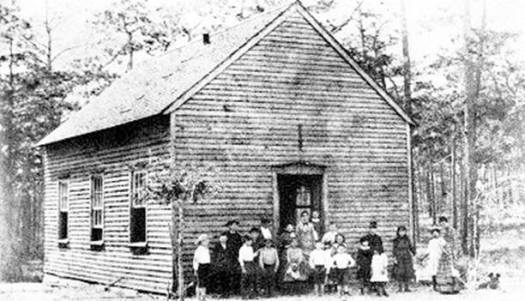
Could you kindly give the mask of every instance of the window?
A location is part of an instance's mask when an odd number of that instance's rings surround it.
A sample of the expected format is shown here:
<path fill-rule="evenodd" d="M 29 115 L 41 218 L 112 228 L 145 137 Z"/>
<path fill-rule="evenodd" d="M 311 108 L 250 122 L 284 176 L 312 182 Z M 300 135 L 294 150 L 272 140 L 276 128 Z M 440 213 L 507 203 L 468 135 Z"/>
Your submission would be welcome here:
<path fill-rule="evenodd" d="M 310 188 L 304 185 L 300 185 L 296 190 L 296 202 L 295 207 L 296 221 L 300 221 L 301 219 L 301 214 L 305 211 L 309 213 L 311 215 L 312 211 L 311 192 Z"/>
<path fill-rule="evenodd" d="M 103 241 L 103 210 L 104 206 L 103 201 L 103 175 L 92 175 L 91 178 L 91 241 Z"/>
<path fill-rule="evenodd" d="M 67 180 L 59 180 L 58 185 L 58 205 L 59 209 L 58 224 L 58 240 L 66 240 L 68 237 L 68 222 L 69 200 L 69 191 L 68 187 L 69 181 Z"/>
<path fill-rule="evenodd" d="M 146 209 L 145 190 L 146 186 L 147 174 L 145 171 L 136 171 L 132 173 L 131 186 L 131 201 L 130 224 L 130 242 L 133 243 L 142 242 L 146 242 Z"/>

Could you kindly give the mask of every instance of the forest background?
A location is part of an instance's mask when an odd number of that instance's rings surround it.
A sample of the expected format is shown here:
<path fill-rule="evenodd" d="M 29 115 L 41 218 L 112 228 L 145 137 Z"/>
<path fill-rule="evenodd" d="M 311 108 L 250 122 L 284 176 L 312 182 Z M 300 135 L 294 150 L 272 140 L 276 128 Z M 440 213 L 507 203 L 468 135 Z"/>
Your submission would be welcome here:
<path fill-rule="evenodd" d="M 413 128 L 413 184 L 417 216 L 420 223 L 416 238 L 424 241 L 424 229 L 441 215 L 449 216 L 453 225 L 460 231 L 463 252 L 474 259 L 483 247 L 481 237 L 503 229 L 519 229 L 525 226 L 525 74 L 525 36 L 521 12 L 525 10 L 525 3 L 515 0 L 418 1 L 414 0 L 304 0 L 303 4 L 339 39 L 347 50 L 416 120 L 417 126 Z M 24 281 L 23 267 L 29 262 L 42 260 L 43 222 L 43 172 L 41 152 L 34 144 L 122 75 L 151 56 L 158 56 L 206 33 L 232 26 L 254 15 L 282 5 L 278 0 L 214 0 L 171 1 L 165 0 L 65 1 L 0 0 L 0 281 Z"/>

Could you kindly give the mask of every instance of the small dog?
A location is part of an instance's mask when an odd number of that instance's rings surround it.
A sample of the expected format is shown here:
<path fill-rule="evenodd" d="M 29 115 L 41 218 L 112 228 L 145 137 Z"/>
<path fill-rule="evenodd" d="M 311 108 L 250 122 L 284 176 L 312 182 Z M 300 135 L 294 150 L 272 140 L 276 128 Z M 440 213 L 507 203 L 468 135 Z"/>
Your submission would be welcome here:
<path fill-rule="evenodd" d="M 499 289 L 500 281 L 500 275 L 499 273 L 493 274 L 495 273 L 489 273 L 488 275 L 488 279 L 478 285 L 478 289 L 492 289 L 494 290 Z"/>

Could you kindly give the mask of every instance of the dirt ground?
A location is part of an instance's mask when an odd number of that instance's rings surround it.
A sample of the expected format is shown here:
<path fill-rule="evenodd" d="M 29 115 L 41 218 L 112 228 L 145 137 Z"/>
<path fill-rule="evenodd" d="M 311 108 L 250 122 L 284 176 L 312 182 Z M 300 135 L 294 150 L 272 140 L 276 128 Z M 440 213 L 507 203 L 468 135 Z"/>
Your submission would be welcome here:
<path fill-rule="evenodd" d="M 132 301 L 139 300 L 166 300 L 166 296 L 141 294 L 131 290 L 117 288 L 113 288 L 108 291 L 104 291 L 103 287 L 98 285 L 85 285 L 62 287 L 55 287 L 40 283 L 19 283 L 15 284 L 0 284 L 0 300 L 5 301 L 58 301 L 77 300 L 81 301 L 96 300 L 128 300 Z M 343 299 L 337 296 L 327 295 L 322 297 L 323 300 L 353 300 L 360 301 L 385 299 L 409 301 L 455 300 L 468 301 L 524 300 L 525 290 L 525 283 L 512 282 L 502 283 L 502 288 L 498 290 L 467 290 L 457 295 L 443 295 L 433 292 L 427 287 L 419 287 L 414 292 L 408 293 L 397 293 L 391 288 L 390 298 L 380 297 L 373 295 L 359 296 L 356 291 Z M 321 298 L 311 295 L 303 295 L 301 296 L 282 296 L 274 298 L 271 300 L 294 301 L 311 301 L 318 300 Z M 230 300 L 239 300 L 232 297 Z M 195 300 L 195 298 L 191 298 L 188 300 Z M 215 299 L 210 298 L 210 300 L 219 300 Z"/>

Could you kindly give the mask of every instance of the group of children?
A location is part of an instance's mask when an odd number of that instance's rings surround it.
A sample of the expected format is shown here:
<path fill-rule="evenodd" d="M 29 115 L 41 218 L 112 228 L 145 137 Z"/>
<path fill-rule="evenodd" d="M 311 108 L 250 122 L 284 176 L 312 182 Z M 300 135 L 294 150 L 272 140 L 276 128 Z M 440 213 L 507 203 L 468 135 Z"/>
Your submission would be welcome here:
<path fill-rule="evenodd" d="M 374 221 L 370 223 L 369 232 L 360 239 L 355 258 L 351 256 L 344 236 L 338 232 L 335 224 L 330 224 L 327 232 L 322 235 L 315 225 L 302 214 L 300 224 L 295 227 L 287 225 L 284 232 L 278 237 L 273 237 L 269 219 L 262 219 L 260 228 L 253 228 L 242 238 L 238 232 L 238 221 L 232 221 L 227 224 L 231 229 L 221 234 L 218 245 L 210 252 L 209 239 L 206 234 L 201 235 L 197 241 L 198 246 L 195 252 L 193 266 L 198 280 L 197 295 L 200 300 L 204 300 L 208 287 L 225 297 L 239 291 L 243 299 L 253 298 L 263 293 L 267 296 L 272 296 L 278 284 L 280 288 L 287 283 L 313 283 L 316 294 L 321 295 L 325 292 L 325 286 L 336 287 L 340 295 L 348 294 L 352 268 L 357 267 L 357 277 L 360 281 L 362 295 L 367 290 L 374 291 L 380 296 L 388 296 L 384 286 L 388 281 L 388 258 L 384 252 L 381 238 L 375 231 L 378 224 Z M 406 228 L 400 226 L 394 245 L 394 271 L 400 280 L 400 290 L 408 291 L 408 281 L 413 277 L 412 256 L 414 251 L 406 233 Z M 315 232 L 305 238 L 295 230 L 300 227 L 307 229 L 313 228 Z"/>

